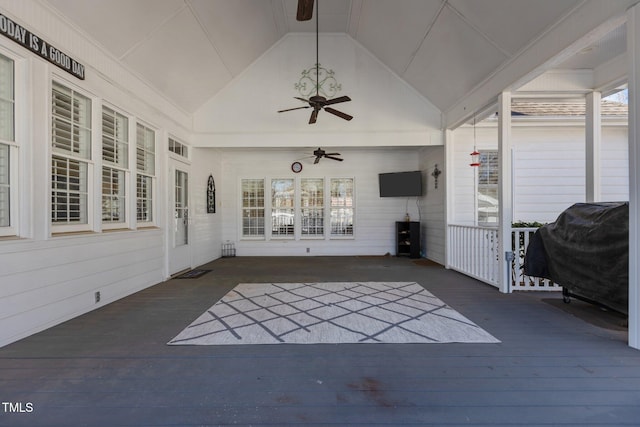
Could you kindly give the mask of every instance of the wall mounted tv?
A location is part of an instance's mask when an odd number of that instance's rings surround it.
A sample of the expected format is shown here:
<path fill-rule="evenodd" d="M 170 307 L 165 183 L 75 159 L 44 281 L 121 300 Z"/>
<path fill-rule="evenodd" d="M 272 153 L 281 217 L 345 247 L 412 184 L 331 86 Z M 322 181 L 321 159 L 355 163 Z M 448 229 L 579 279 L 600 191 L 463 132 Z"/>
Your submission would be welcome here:
<path fill-rule="evenodd" d="M 421 171 L 410 171 L 408 172 L 384 173 L 379 174 L 379 185 L 380 197 L 405 197 L 422 196 L 422 176 Z"/>

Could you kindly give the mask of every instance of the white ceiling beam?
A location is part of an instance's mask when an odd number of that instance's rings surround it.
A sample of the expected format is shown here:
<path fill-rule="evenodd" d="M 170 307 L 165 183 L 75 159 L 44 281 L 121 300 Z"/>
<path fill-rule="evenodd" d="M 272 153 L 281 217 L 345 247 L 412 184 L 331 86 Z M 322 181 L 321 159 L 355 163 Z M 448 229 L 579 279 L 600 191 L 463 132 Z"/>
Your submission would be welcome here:
<path fill-rule="evenodd" d="M 617 57 L 601 65 L 594 69 L 593 78 L 593 89 L 604 93 L 626 82 L 628 73 L 628 63 L 626 54 Z"/>
<path fill-rule="evenodd" d="M 526 94 L 545 93 L 574 93 L 583 94 L 593 90 L 594 82 L 594 74 L 592 70 L 583 69 L 579 70 L 566 70 L 551 70 L 546 72 L 520 87 L 517 92 L 518 96 Z"/>

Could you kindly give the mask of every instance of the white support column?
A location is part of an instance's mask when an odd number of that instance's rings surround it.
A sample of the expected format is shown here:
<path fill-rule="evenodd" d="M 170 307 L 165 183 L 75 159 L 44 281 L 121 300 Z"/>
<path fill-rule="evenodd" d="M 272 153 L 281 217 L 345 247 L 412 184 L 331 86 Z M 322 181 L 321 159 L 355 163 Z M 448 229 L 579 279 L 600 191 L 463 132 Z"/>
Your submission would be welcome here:
<path fill-rule="evenodd" d="M 511 92 L 502 92 L 498 99 L 498 115 L 499 119 L 498 128 L 499 185 L 498 187 L 499 205 L 499 230 L 498 234 L 499 244 L 498 257 L 501 270 L 499 290 L 504 293 L 511 293 L 511 280 L 506 258 L 508 253 L 512 253 L 511 242 L 511 228 L 513 220 L 512 203 L 512 185 L 511 178 L 512 160 L 511 149 L 512 145 L 511 138 Z"/>
<path fill-rule="evenodd" d="M 585 202 L 597 202 L 601 200 L 601 137 L 602 133 L 601 124 L 601 92 L 592 92 L 586 95 L 585 129 L 586 143 L 586 180 L 585 187 L 586 191 L 585 198 Z"/>
<path fill-rule="evenodd" d="M 640 350 L 640 264 L 639 260 L 640 256 L 640 226 L 639 222 L 640 210 L 640 65 L 640 3 L 629 9 L 627 13 L 627 53 L 629 64 L 629 80 L 628 84 L 629 100 L 629 201 L 629 219 L 629 322 L 628 337 L 630 346 Z"/>
<path fill-rule="evenodd" d="M 445 129 L 444 135 L 445 161 L 444 175 L 443 173 L 446 200 L 445 201 L 445 268 L 450 268 L 451 257 L 450 250 L 451 246 L 449 230 L 449 224 L 453 223 L 455 202 L 454 179 L 454 140 L 453 131 L 449 129 Z"/>

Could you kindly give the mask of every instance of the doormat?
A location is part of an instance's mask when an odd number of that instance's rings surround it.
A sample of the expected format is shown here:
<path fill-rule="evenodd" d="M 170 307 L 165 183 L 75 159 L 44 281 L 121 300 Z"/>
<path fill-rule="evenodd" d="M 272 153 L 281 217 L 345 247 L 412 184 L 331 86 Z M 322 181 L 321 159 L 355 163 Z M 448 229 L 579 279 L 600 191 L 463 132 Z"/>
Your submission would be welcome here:
<path fill-rule="evenodd" d="M 323 283 L 249 283 L 239 284 L 167 344 L 172 345 L 224 345 L 243 344 L 394 343 L 495 343 L 501 342 L 453 309 L 415 282 L 327 282 Z"/>
<path fill-rule="evenodd" d="M 212 270 L 198 269 L 194 269 L 175 277 L 177 279 L 194 279 L 202 276 L 207 273 L 211 271 Z"/>

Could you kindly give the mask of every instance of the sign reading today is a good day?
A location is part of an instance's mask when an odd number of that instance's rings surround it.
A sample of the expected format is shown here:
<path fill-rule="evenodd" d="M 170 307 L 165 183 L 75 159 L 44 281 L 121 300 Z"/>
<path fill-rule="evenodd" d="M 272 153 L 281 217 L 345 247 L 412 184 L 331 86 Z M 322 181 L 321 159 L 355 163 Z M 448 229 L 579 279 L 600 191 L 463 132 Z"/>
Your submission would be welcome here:
<path fill-rule="evenodd" d="M 38 36 L 32 33 L 25 28 L 4 15 L 0 13 L 0 33 L 10 39 L 78 78 L 84 81 L 85 75 L 85 67 L 77 61 L 50 44 Z"/>

